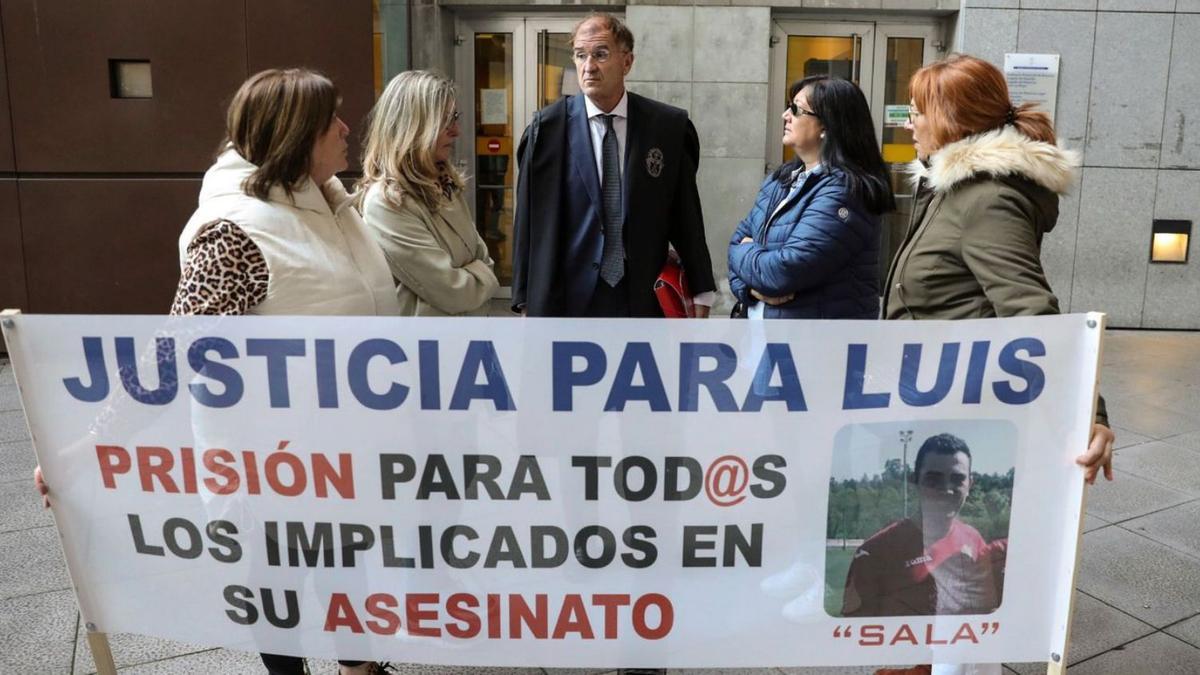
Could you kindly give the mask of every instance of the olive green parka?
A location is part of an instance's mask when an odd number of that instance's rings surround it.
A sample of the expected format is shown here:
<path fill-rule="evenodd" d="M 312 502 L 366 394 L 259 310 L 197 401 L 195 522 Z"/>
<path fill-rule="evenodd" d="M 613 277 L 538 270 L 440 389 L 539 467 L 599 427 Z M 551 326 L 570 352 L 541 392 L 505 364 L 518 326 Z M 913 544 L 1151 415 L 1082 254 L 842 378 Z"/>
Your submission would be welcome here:
<path fill-rule="evenodd" d="M 927 163 L 915 162 L 911 165 L 915 186 L 911 219 L 903 241 L 888 271 L 882 315 L 884 319 L 951 320 L 1053 314 L 1060 313 L 1059 303 L 1047 281 L 1040 259 L 1041 239 L 1055 226 L 1059 213 L 1059 198 L 1072 184 L 1080 163 L 1078 154 L 1052 144 L 1032 140 L 1010 125 L 948 144 L 933 154 Z M 1096 421 L 1107 425 L 1107 412 L 1101 398 Z"/>
<path fill-rule="evenodd" d="M 1059 313 L 1059 304 L 1047 281 L 1040 260 L 1041 237 L 1053 228 L 1059 215 L 1059 196 L 1071 186 L 1079 163 L 1077 154 L 1048 143 L 1033 141 L 1010 125 L 943 146 L 926 164 L 914 162 L 912 166 L 915 187 L 911 219 L 905 238 L 889 270 L 883 314 L 884 319 L 967 319 Z"/>

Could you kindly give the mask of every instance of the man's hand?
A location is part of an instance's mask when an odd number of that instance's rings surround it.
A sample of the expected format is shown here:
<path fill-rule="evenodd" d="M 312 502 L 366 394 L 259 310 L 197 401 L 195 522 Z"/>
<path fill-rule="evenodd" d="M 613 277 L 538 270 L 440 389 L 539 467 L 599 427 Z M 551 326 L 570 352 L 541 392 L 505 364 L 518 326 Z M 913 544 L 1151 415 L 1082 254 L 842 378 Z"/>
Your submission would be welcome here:
<path fill-rule="evenodd" d="M 49 489 L 44 479 L 40 465 L 35 468 L 34 477 L 35 486 L 42 498 L 44 508 L 50 508 L 50 501 L 48 495 Z"/>
<path fill-rule="evenodd" d="M 695 318 L 708 318 L 710 311 L 710 307 L 706 305 L 696 304 L 693 305 Z"/>
<path fill-rule="evenodd" d="M 784 304 L 791 301 L 795 296 L 794 292 L 783 296 L 765 296 L 756 290 L 752 289 L 750 291 L 751 296 L 769 305 L 774 306 Z"/>
<path fill-rule="evenodd" d="M 1105 478 L 1109 481 L 1113 481 L 1112 458 L 1115 435 L 1110 428 L 1102 424 L 1094 423 L 1088 450 L 1083 454 L 1076 458 L 1076 463 L 1086 468 L 1085 479 L 1090 486 L 1094 484 L 1099 471 L 1102 467 Z"/>

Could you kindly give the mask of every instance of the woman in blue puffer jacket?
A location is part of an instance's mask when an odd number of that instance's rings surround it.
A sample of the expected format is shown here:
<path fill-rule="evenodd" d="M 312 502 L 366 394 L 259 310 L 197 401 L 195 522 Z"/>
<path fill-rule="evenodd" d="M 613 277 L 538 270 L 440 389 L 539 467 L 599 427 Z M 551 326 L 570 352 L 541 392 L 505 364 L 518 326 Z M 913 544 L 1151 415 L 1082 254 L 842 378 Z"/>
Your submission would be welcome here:
<path fill-rule="evenodd" d="M 878 273 L 881 215 L 894 207 L 894 200 L 876 139 L 867 101 L 857 86 L 847 80 L 815 75 L 792 84 L 785 113 L 783 142 L 794 149 L 797 159 L 780 167 L 765 181 L 749 214 L 738 226 L 730 242 L 728 257 L 731 290 L 751 318 L 876 319 L 879 313 Z"/>

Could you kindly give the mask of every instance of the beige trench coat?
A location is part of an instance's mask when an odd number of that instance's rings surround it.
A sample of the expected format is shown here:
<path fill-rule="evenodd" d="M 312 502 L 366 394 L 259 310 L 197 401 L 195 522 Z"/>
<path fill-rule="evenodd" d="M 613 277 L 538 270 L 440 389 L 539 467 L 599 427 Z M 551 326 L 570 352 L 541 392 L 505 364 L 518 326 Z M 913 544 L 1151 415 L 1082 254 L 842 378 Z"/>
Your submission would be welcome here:
<path fill-rule="evenodd" d="M 477 232 L 464 196 L 458 192 L 447 206 L 432 212 L 415 198 L 404 196 L 398 209 L 384 200 L 382 187 L 377 184 L 369 189 L 362 202 L 363 219 L 384 253 L 397 286 L 396 292 L 403 316 L 485 315 L 487 304 L 499 286 L 486 245 Z"/>

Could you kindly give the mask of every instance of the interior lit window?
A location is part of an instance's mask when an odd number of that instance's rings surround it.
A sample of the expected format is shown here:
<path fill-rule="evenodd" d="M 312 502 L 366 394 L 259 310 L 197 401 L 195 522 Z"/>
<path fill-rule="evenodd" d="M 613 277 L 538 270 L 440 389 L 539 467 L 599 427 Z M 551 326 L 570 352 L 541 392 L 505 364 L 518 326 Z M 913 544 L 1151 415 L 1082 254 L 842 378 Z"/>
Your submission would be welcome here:
<path fill-rule="evenodd" d="M 1152 243 L 1150 261 L 1157 263 L 1187 263 L 1188 249 L 1191 227 L 1191 221 L 1181 220 L 1154 220 L 1152 227 Z"/>
<path fill-rule="evenodd" d="M 153 97 L 151 66 L 150 60 L 109 59 L 110 93 L 112 98 L 148 99 Z"/>
<path fill-rule="evenodd" d="M 1163 233 L 1154 234 L 1152 261 L 1157 262 L 1185 262 L 1187 255 L 1188 236 L 1183 234 Z"/>

